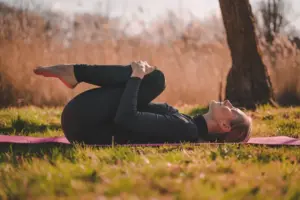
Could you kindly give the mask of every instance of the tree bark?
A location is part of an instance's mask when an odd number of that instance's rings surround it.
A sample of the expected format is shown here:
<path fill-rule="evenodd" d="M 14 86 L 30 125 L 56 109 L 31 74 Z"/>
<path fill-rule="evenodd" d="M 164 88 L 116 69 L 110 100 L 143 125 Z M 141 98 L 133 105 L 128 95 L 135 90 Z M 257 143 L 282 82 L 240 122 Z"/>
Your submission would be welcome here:
<path fill-rule="evenodd" d="M 257 105 L 269 103 L 275 105 L 273 100 L 274 98 L 271 82 L 268 74 L 267 69 L 262 60 L 259 47 L 257 43 L 257 37 L 255 33 L 255 23 L 251 7 L 249 0 L 219 0 L 221 10 L 224 24 L 227 35 L 227 41 L 231 52 L 232 62 L 232 67 L 229 72 L 227 77 L 226 94 L 226 98 L 233 102 L 235 106 L 251 109 L 255 109 Z"/>

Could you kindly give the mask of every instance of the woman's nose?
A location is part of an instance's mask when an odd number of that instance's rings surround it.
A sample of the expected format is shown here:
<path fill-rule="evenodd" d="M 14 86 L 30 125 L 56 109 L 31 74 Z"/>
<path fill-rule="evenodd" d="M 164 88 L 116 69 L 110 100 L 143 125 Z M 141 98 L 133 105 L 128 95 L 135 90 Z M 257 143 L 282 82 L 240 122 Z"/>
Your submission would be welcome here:
<path fill-rule="evenodd" d="M 225 100 L 224 103 L 226 105 L 230 107 L 232 107 L 232 105 L 230 101 L 229 100 Z"/>

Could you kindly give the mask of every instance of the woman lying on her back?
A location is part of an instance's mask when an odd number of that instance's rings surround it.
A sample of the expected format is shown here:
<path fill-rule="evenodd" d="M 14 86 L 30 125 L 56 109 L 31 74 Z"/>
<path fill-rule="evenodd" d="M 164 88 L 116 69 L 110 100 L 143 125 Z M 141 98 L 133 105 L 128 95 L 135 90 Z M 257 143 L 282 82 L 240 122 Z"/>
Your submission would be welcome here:
<path fill-rule="evenodd" d="M 39 67 L 34 70 L 36 74 L 48 77 L 55 77 L 60 79 L 64 84 L 70 88 L 74 88 L 78 83 L 83 82 L 100 86 L 101 87 L 88 90 L 73 98 L 64 108 L 61 119 L 62 127 L 65 135 L 70 142 L 82 142 L 88 144 L 110 144 L 113 136 L 116 143 L 120 144 L 137 143 L 170 143 L 206 141 L 215 142 L 245 142 L 249 139 L 251 127 L 251 118 L 239 109 L 234 107 L 228 100 L 221 102 L 211 101 L 209 105 L 209 111 L 205 114 L 192 117 L 178 112 L 178 110 L 168 104 L 152 103 L 151 101 L 161 94 L 165 88 L 165 81 L 164 74 L 159 70 L 151 66 L 147 62 L 139 61 L 126 66 L 116 65 L 87 65 L 83 64 L 65 65 L 59 65 L 47 67 Z"/>

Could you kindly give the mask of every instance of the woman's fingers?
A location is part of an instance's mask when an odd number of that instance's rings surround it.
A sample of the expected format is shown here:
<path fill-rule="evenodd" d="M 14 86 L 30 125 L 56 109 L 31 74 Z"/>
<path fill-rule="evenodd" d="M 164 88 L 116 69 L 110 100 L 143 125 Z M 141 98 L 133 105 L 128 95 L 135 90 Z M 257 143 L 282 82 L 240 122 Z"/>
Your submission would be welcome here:
<path fill-rule="evenodd" d="M 147 74 L 148 74 L 154 71 L 155 69 L 155 67 L 150 65 L 146 62 L 145 61 L 146 70 Z"/>
<path fill-rule="evenodd" d="M 150 66 L 148 67 L 146 67 L 146 73 L 148 74 L 154 71 L 156 69 L 154 67 Z"/>
<path fill-rule="evenodd" d="M 139 60 L 141 61 L 136 61 L 132 62 L 131 67 L 132 65 L 132 70 L 139 73 L 139 74 L 141 73 L 145 75 L 146 75 L 154 71 L 156 68 L 150 65 L 145 61 L 143 61 Z"/>

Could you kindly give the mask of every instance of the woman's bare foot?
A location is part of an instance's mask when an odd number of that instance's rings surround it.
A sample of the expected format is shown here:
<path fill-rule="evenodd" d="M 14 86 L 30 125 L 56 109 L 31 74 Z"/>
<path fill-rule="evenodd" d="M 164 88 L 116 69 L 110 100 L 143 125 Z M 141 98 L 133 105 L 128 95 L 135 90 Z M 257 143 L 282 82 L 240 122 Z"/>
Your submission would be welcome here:
<path fill-rule="evenodd" d="M 54 77 L 60 79 L 67 87 L 72 89 L 75 88 L 78 83 L 78 82 L 75 77 L 74 70 L 74 66 L 72 65 L 55 65 L 57 66 L 43 67 L 37 67 L 34 71 L 35 74 L 44 76 L 45 77 Z"/>

